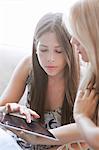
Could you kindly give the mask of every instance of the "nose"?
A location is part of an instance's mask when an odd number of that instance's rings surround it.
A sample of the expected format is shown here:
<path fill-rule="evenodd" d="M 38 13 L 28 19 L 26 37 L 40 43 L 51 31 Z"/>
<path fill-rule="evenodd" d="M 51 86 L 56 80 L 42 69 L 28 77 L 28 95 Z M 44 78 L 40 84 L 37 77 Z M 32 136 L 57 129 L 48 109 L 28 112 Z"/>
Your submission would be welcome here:
<path fill-rule="evenodd" d="M 53 52 L 49 52 L 48 57 L 48 62 L 54 62 L 55 58 Z"/>
<path fill-rule="evenodd" d="M 79 46 L 80 44 L 73 36 L 70 41 L 71 44 L 74 45 Z"/>
<path fill-rule="evenodd" d="M 74 37 L 72 37 L 70 41 L 70 42 L 72 45 L 77 43 L 76 42 L 76 41 Z"/>

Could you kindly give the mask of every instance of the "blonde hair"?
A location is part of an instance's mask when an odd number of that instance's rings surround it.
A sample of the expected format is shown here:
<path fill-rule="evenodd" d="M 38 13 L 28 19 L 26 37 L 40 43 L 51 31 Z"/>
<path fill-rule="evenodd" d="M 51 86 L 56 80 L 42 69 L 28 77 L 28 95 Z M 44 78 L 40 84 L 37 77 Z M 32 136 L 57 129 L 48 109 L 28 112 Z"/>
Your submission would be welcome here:
<path fill-rule="evenodd" d="M 77 2 L 71 7 L 69 14 L 69 18 L 68 19 L 69 21 L 70 31 L 72 35 L 73 36 L 80 42 L 85 49 L 90 62 L 88 70 L 87 70 L 85 79 L 83 80 L 81 85 L 82 85 L 84 89 L 87 85 L 86 86 L 86 82 L 88 85 L 89 80 L 90 80 L 93 73 L 95 74 L 96 82 L 96 89 L 98 93 L 99 91 L 99 0 L 81 0 Z M 84 86 L 85 84 L 85 87 Z"/>

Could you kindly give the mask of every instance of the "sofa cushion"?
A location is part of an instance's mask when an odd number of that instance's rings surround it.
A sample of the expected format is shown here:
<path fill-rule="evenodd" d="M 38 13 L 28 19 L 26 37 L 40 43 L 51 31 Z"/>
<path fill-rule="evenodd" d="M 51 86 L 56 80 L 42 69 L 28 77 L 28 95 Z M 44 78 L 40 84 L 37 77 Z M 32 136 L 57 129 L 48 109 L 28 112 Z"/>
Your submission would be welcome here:
<path fill-rule="evenodd" d="M 16 66 L 22 58 L 31 53 L 31 50 L 26 50 L 28 49 L 14 47 L 8 46 L 0 46 L 0 95 L 1 95 L 9 82 L 9 81 L 14 70 Z"/>

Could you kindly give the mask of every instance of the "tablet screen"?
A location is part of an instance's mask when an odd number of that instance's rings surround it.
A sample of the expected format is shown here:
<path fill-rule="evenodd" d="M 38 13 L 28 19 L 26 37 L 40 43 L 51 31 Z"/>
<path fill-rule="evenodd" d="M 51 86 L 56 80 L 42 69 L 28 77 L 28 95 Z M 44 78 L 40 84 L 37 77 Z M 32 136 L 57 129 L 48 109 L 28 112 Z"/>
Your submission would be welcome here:
<path fill-rule="evenodd" d="M 5 126 L 5 127 L 8 126 L 17 128 L 21 130 L 21 129 L 27 132 L 32 134 L 35 133 L 50 137 L 56 139 L 53 134 L 46 129 L 43 125 L 43 124 L 37 121 L 37 120 L 30 122 L 32 123 L 28 123 L 27 124 L 26 119 L 16 116 L 9 114 L 0 113 L 0 120 L 1 124 Z"/>

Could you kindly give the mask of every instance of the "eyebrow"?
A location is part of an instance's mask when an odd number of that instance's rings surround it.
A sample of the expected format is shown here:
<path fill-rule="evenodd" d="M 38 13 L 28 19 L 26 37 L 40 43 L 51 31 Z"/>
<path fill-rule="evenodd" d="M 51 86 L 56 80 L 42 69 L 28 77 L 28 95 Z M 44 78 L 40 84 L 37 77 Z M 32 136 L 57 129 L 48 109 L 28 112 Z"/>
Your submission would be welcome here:
<path fill-rule="evenodd" d="M 43 44 L 38 45 L 41 47 L 41 46 L 44 47 L 49 47 Z"/>
<path fill-rule="evenodd" d="M 49 47 L 47 45 L 41 44 L 38 46 L 43 47 Z M 56 48 L 61 48 L 63 46 L 58 45 L 56 46 L 54 47 Z"/>

